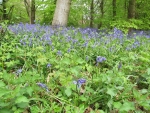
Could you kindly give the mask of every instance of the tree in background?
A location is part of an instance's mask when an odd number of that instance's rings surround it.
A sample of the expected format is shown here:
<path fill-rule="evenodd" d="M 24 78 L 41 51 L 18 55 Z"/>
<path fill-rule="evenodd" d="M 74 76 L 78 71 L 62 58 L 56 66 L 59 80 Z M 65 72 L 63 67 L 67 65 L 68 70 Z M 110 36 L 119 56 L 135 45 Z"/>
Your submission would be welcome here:
<path fill-rule="evenodd" d="M 104 15 L 104 0 L 100 0 L 102 1 L 98 2 L 99 4 L 99 6 L 101 14 L 101 18 L 103 19 Z M 102 22 L 101 20 L 98 24 L 98 28 L 101 28 L 102 26 Z"/>
<path fill-rule="evenodd" d="M 19 22 L 35 24 L 34 23 L 35 21 L 41 24 L 56 25 L 66 26 L 66 25 L 70 26 L 81 27 L 92 27 L 100 29 L 105 29 L 103 28 L 111 29 L 115 27 L 116 27 L 124 31 L 126 31 L 130 28 L 137 29 L 150 29 L 150 4 L 150 0 L 35 0 L 6 0 L 8 1 L 4 4 L 0 6 L 0 14 L 1 20 L 8 20 L 12 22 L 10 23 L 21 23 Z M 57 7 L 56 5 L 57 2 Z"/>
<path fill-rule="evenodd" d="M 136 0 L 129 0 L 128 13 L 128 19 L 132 19 L 135 18 L 135 12 Z"/>
<path fill-rule="evenodd" d="M 40 19 L 40 23 L 43 24 L 52 24 L 53 16 L 55 11 L 56 5 L 57 0 L 46 1 L 46 0 L 42 2 L 38 2 L 40 3 L 37 5 L 42 6 L 42 7 L 37 10 L 37 20 L 39 18 Z"/>
<path fill-rule="evenodd" d="M 91 0 L 90 11 L 90 27 L 94 27 L 93 26 L 94 14 L 93 16 L 94 12 L 94 0 Z"/>
<path fill-rule="evenodd" d="M 69 14 L 71 2 L 71 0 L 57 0 L 56 5 L 56 7 L 53 19 L 52 24 L 54 26 L 67 26 L 67 25 Z"/>
<path fill-rule="evenodd" d="M 113 18 L 115 21 L 116 13 L 116 6 L 117 8 L 116 4 L 116 0 L 114 0 L 112 1 L 113 9 Z"/>
<path fill-rule="evenodd" d="M 30 18 L 30 24 L 34 24 L 35 22 L 35 14 L 36 10 L 35 5 L 35 0 L 24 0 L 25 7 L 29 18 Z"/>
<path fill-rule="evenodd" d="M 0 19 L 1 20 L 10 20 L 11 18 L 14 6 L 15 5 L 13 5 L 9 7 L 5 4 L 9 1 L 7 0 L 3 0 L 1 3 L 2 7 L 1 11 L 0 9 L 2 15 Z"/>

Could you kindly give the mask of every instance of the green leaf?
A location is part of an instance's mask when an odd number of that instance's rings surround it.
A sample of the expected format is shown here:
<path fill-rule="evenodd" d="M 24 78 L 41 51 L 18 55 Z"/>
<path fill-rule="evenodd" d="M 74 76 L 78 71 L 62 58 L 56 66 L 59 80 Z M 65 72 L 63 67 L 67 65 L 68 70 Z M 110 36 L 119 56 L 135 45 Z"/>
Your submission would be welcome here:
<path fill-rule="evenodd" d="M 2 81 L 0 81 L 0 87 L 4 87 L 5 85 L 6 84 Z"/>
<path fill-rule="evenodd" d="M 86 67 L 88 71 L 88 72 L 92 72 L 93 70 L 92 66 L 87 64 L 86 63 Z"/>
<path fill-rule="evenodd" d="M 123 105 L 119 102 L 115 102 L 113 103 L 114 107 L 114 108 L 118 109 Z"/>
<path fill-rule="evenodd" d="M 100 113 L 106 113 L 102 110 L 99 110 Z"/>
<path fill-rule="evenodd" d="M 13 59 L 12 61 L 6 62 L 5 63 L 7 67 L 13 67 L 15 65 L 15 61 Z"/>
<path fill-rule="evenodd" d="M 21 96 L 17 98 L 15 102 L 16 104 L 25 102 L 28 103 L 30 101 L 26 98 L 28 97 L 22 96 Z"/>
<path fill-rule="evenodd" d="M 33 55 L 32 52 L 27 52 L 26 55 L 27 56 L 31 57 Z"/>
<path fill-rule="evenodd" d="M 146 58 L 142 56 L 140 56 L 139 59 L 140 60 L 145 63 L 150 63 L 150 62 L 149 58 Z"/>
<path fill-rule="evenodd" d="M 2 109 L 4 108 L 0 109 L 0 113 L 11 113 L 13 112 L 9 109 Z"/>
<path fill-rule="evenodd" d="M 107 92 L 105 92 L 111 96 L 112 99 L 116 94 L 116 92 L 114 88 L 107 88 Z"/>
<path fill-rule="evenodd" d="M 134 103 L 132 102 L 124 102 L 120 109 L 118 110 L 121 112 L 127 111 L 125 112 L 127 112 L 131 110 L 135 110 Z"/>
<path fill-rule="evenodd" d="M 77 60 L 76 58 L 76 63 L 81 64 L 85 63 L 84 62 L 84 60 L 80 58 L 78 58 Z"/>
<path fill-rule="evenodd" d="M 70 72 L 76 75 L 80 74 L 79 73 L 79 69 L 78 71 L 75 67 L 73 68 L 72 69 L 71 67 Z"/>
<path fill-rule="evenodd" d="M 81 95 L 79 99 L 82 101 L 87 101 L 87 98 L 82 95 Z"/>
<path fill-rule="evenodd" d="M 3 107 L 10 106 L 8 105 L 12 103 L 8 102 L 2 102 L 1 100 L 0 105 L 0 107 Z"/>
<path fill-rule="evenodd" d="M 140 99 L 140 93 L 135 89 L 133 89 L 133 93 L 135 98 L 138 99 Z"/>
<path fill-rule="evenodd" d="M 72 92 L 73 91 L 69 88 L 66 88 L 65 93 L 68 97 L 71 96 Z"/>
<path fill-rule="evenodd" d="M 6 94 L 10 93 L 12 91 L 8 91 L 10 90 L 4 88 L 0 88 L 0 97 L 1 97 Z"/>
<path fill-rule="evenodd" d="M 150 75 L 150 68 L 147 69 L 147 74 Z"/>
<path fill-rule="evenodd" d="M 29 95 L 32 96 L 33 89 L 31 87 L 27 87 L 26 90 Z"/>
<path fill-rule="evenodd" d="M 24 102 L 20 102 L 22 103 L 18 103 L 17 106 L 21 108 L 27 108 L 29 104 L 30 103 Z"/>
<path fill-rule="evenodd" d="M 37 60 L 37 62 L 42 64 L 43 65 L 47 63 L 47 57 L 44 56 L 40 56 Z"/>
<path fill-rule="evenodd" d="M 142 89 L 141 92 L 142 94 L 146 94 L 148 92 L 147 89 Z"/>
<path fill-rule="evenodd" d="M 145 108 L 146 110 L 150 110 L 150 100 L 147 100 L 139 102 L 139 104 Z"/>
<path fill-rule="evenodd" d="M 69 60 L 71 59 L 65 58 L 62 60 L 63 65 L 64 64 L 69 65 L 71 61 Z"/>

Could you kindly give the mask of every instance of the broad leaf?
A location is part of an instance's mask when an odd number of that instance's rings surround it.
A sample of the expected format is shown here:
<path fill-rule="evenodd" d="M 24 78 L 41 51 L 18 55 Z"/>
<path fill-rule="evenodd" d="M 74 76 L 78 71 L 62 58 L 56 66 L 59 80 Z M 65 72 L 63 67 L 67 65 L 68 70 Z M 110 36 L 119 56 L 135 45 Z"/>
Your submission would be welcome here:
<path fill-rule="evenodd" d="M 2 81 L 0 81 L 0 87 L 4 87 L 5 85 L 6 84 Z"/>
<path fill-rule="evenodd" d="M 116 94 L 117 93 L 114 88 L 107 88 L 107 92 L 105 92 L 111 96 L 112 99 Z"/>
<path fill-rule="evenodd" d="M 26 102 L 24 103 L 28 103 L 30 101 L 26 98 L 28 97 L 22 96 L 21 96 L 17 98 L 15 102 L 16 104 Z"/>
<path fill-rule="evenodd" d="M 65 91 L 65 93 L 68 97 L 71 96 L 72 92 L 73 91 L 69 88 L 68 87 Z"/>
<path fill-rule="evenodd" d="M 131 110 L 135 110 L 134 103 L 132 102 L 124 102 L 120 109 L 118 110 L 121 112 L 127 111 L 125 112 L 127 112 Z"/>
<path fill-rule="evenodd" d="M 2 96 L 7 94 L 11 92 L 12 91 L 8 91 L 10 90 L 4 88 L 0 88 L 0 97 L 2 97 Z"/>

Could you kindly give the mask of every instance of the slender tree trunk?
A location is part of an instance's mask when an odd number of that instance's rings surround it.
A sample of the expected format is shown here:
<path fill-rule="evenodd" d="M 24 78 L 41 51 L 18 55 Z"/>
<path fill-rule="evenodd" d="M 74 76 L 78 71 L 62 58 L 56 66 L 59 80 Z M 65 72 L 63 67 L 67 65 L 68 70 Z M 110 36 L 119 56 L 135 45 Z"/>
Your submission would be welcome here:
<path fill-rule="evenodd" d="M 90 13 L 90 27 L 93 27 L 93 22 L 94 18 L 93 13 L 94 15 L 94 0 L 91 0 Z"/>
<path fill-rule="evenodd" d="M 99 7 L 101 12 L 101 18 L 103 18 L 104 14 L 104 0 L 101 0 Z M 101 27 L 103 23 L 101 21 L 98 25 L 98 29 L 99 28 Z"/>
<path fill-rule="evenodd" d="M 3 18 L 1 19 L 6 20 L 7 18 L 7 13 L 6 6 L 6 2 L 4 1 L 2 5 L 3 7 Z"/>
<path fill-rule="evenodd" d="M 113 9 L 113 20 L 115 20 L 116 14 L 116 0 L 114 0 L 112 1 Z"/>
<path fill-rule="evenodd" d="M 136 0 L 129 0 L 128 11 L 128 19 L 134 19 L 135 17 L 135 8 Z M 130 34 L 130 32 L 131 32 L 133 28 L 129 28 L 128 30 L 128 34 Z"/>
<path fill-rule="evenodd" d="M 128 11 L 127 2 L 129 1 L 125 0 L 124 3 L 124 18 L 127 19 Z"/>
<path fill-rule="evenodd" d="M 67 25 L 69 14 L 71 2 L 71 0 L 57 0 L 56 5 L 56 7 L 53 19 L 52 24 L 54 26 L 67 26 Z"/>
<path fill-rule="evenodd" d="M 36 10 L 35 5 L 35 0 L 24 0 L 25 7 L 30 21 L 30 24 L 34 24 L 35 22 L 35 14 Z"/>
<path fill-rule="evenodd" d="M 30 17 L 30 24 L 34 24 L 35 22 L 35 10 L 36 12 L 35 5 L 35 0 L 31 0 L 31 9 L 30 14 L 31 12 Z"/>
<path fill-rule="evenodd" d="M 136 18 L 135 17 L 135 8 L 136 0 L 129 0 L 128 13 L 128 19 Z"/>
<path fill-rule="evenodd" d="M 25 7 L 29 18 L 30 16 L 30 9 L 31 5 L 30 7 L 30 1 L 28 0 L 24 0 Z"/>

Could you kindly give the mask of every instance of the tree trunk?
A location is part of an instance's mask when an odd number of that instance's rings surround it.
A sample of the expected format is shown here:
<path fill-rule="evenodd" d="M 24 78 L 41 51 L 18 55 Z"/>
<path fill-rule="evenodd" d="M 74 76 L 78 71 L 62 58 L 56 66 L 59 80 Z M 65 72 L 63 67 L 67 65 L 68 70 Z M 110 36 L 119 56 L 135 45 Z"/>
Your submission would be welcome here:
<path fill-rule="evenodd" d="M 128 9 L 127 5 L 128 3 L 126 2 L 129 2 L 125 0 L 124 3 L 124 17 L 126 20 L 128 13 Z"/>
<path fill-rule="evenodd" d="M 102 1 L 98 4 L 101 4 L 99 6 L 101 14 L 101 18 L 103 18 L 104 14 L 104 0 L 100 0 Z M 102 24 L 102 20 L 98 25 L 98 28 L 101 28 L 103 23 Z"/>
<path fill-rule="evenodd" d="M 35 0 L 24 0 L 25 7 L 30 21 L 30 24 L 34 24 L 35 22 L 35 14 L 36 10 L 35 5 Z"/>
<path fill-rule="evenodd" d="M 116 14 L 116 0 L 114 0 L 112 1 L 113 9 L 113 20 L 115 20 Z"/>
<path fill-rule="evenodd" d="M 94 0 L 91 0 L 90 13 L 90 27 L 92 28 L 93 27 L 93 23 L 94 17 L 93 18 L 94 10 Z"/>
<path fill-rule="evenodd" d="M 136 0 L 129 0 L 128 13 L 128 19 L 136 18 L 135 17 L 135 8 Z"/>
<path fill-rule="evenodd" d="M 6 6 L 6 2 L 4 1 L 2 5 L 3 7 L 3 18 L 1 19 L 6 20 L 7 19 L 7 15 Z"/>
<path fill-rule="evenodd" d="M 128 19 L 134 19 L 135 17 L 135 6 L 136 0 L 129 0 L 128 11 Z M 133 28 L 130 27 L 128 30 L 128 34 L 130 34 L 130 32 L 131 32 Z"/>
<path fill-rule="evenodd" d="M 30 1 L 28 0 L 24 0 L 25 7 L 28 15 L 29 18 L 30 16 Z"/>
<path fill-rule="evenodd" d="M 30 17 L 30 24 L 34 24 L 35 22 L 35 10 L 36 12 L 35 5 L 35 0 L 31 0 L 31 9 L 30 14 L 31 12 Z"/>
<path fill-rule="evenodd" d="M 56 5 L 56 7 L 53 19 L 52 24 L 54 26 L 66 26 L 68 21 L 69 14 L 71 2 L 71 0 L 57 0 Z"/>

